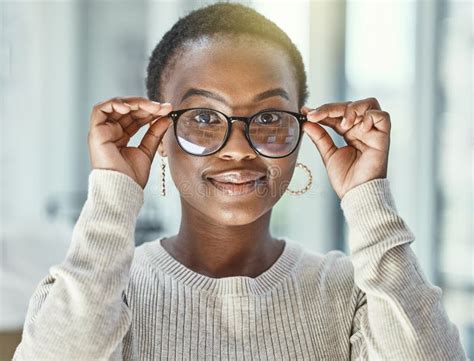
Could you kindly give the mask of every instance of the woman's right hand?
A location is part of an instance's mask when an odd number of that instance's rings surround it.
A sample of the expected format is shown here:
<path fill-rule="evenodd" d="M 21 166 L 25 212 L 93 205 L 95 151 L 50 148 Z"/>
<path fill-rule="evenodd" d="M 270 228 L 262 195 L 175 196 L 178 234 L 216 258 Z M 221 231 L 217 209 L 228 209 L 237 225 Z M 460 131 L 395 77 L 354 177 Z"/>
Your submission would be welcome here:
<path fill-rule="evenodd" d="M 171 121 L 166 115 L 170 112 L 172 107 L 170 103 L 157 103 L 142 97 L 116 97 L 97 104 L 93 108 L 90 120 L 90 126 L 88 137 L 89 153 L 93 169 L 107 169 L 121 172 L 131 177 L 144 189 L 150 174 L 151 165 L 159 145 Z M 128 147 L 127 145 L 131 137 L 143 126 L 151 123 L 147 131 L 138 147 Z"/>

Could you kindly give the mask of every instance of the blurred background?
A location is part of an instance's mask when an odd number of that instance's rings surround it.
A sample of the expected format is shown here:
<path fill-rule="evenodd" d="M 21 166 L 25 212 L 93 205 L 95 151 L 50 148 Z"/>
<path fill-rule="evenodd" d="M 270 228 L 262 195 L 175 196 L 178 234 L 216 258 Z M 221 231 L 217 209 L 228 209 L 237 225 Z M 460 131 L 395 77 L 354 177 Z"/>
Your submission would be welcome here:
<path fill-rule="evenodd" d="M 309 81 L 310 99 L 307 105 L 312 108 L 328 102 L 376 97 L 393 120 L 388 176 L 399 213 L 416 235 L 413 247 L 429 280 L 443 289 L 443 301 L 450 318 L 459 328 L 463 344 L 470 357 L 474 359 L 473 140 L 473 62 L 474 38 L 472 1 L 435 0 L 415 1 L 240 1 L 261 12 L 288 33 L 302 53 Z M 60 263 L 66 255 L 74 225 L 86 199 L 90 166 L 87 145 L 89 115 L 95 103 L 116 96 L 145 95 L 145 71 L 152 49 L 178 18 L 211 1 L 4 1 L 0 2 L 1 195 L 0 236 L 0 359 L 9 359 L 21 336 L 21 331 L 30 296 L 51 265 Z M 308 249 L 320 252 L 339 249 L 347 252 L 347 229 L 337 196 L 330 186 L 324 167 L 313 143 L 304 136 L 299 161 L 309 166 L 313 174 L 313 188 L 297 198 L 286 193 L 273 211 L 272 228 L 274 235 L 285 235 L 298 241 Z M 179 195 L 167 171 L 167 197 L 160 197 L 159 158 L 156 156 L 136 230 L 136 245 L 177 232 L 180 218 Z M 304 173 L 297 167 L 290 189 L 300 189 L 306 181 Z M 145 132 L 141 131 L 130 142 L 136 146 Z M 341 138 L 330 130 L 338 144 L 344 144 Z"/>

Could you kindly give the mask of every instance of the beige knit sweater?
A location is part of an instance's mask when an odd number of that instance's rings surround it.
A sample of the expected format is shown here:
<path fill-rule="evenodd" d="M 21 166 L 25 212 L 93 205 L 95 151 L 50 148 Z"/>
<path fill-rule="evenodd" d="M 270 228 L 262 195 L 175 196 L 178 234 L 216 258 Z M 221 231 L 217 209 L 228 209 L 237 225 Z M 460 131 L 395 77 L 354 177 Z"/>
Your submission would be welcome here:
<path fill-rule="evenodd" d="M 311 360 L 467 360 L 456 327 L 448 318 L 441 301 L 441 289 L 429 283 L 424 275 L 410 246 L 414 236 L 397 212 L 387 179 L 376 179 L 353 188 L 340 201 L 348 225 L 350 256 L 338 251 L 321 254 L 305 250 L 298 243 L 285 237 L 285 248 L 278 260 L 266 271 L 256 278 L 244 277 L 211 278 L 188 269 L 165 251 L 158 239 L 134 248 L 134 233 L 136 219 L 144 201 L 144 191 L 131 177 L 111 170 L 93 170 L 89 177 L 88 197 L 74 229 L 71 246 L 63 263 L 53 266 L 32 295 L 24 326 L 22 339 L 13 360 Z"/>

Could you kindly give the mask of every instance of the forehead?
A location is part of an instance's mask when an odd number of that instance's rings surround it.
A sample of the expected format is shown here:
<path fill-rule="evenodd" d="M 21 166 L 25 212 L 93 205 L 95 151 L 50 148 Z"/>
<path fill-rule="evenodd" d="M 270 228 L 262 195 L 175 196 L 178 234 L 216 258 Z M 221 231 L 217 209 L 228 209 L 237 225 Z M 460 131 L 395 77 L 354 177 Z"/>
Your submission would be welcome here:
<path fill-rule="evenodd" d="M 286 52 L 277 45 L 267 44 L 260 40 L 254 40 L 246 37 L 236 38 L 223 37 L 225 38 L 201 38 L 185 45 L 174 60 L 171 71 L 163 82 L 163 95 L 175 105 L 179 105 L 182 97 L 188 89 L 193 88 L 205 89 L 219 94 L 233 104 L 247 104 L 251 102 L 255 95 L 274 88 L 282 88 L 288 92 L 290 98 L 289 103 L 297 103 L 297 87 L 295 75 L 292 64 Z"/>

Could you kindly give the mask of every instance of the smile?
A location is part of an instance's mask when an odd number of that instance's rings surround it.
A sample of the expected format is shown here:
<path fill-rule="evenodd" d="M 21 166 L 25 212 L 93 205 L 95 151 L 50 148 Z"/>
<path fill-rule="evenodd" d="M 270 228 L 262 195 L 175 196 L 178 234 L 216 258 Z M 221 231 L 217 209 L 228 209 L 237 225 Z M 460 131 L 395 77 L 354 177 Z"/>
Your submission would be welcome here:
<path fill-rule="evenodd" d="M 208 178 L 211 184 L 226 195 L 235 196 L 248 194 L 254 192 L 259 184 L 263 184 L 266 183 L 266 178 L 256 180 L 243 183 L 239 183 L 221 182 L 214 180 L 216 179 Z"/>

